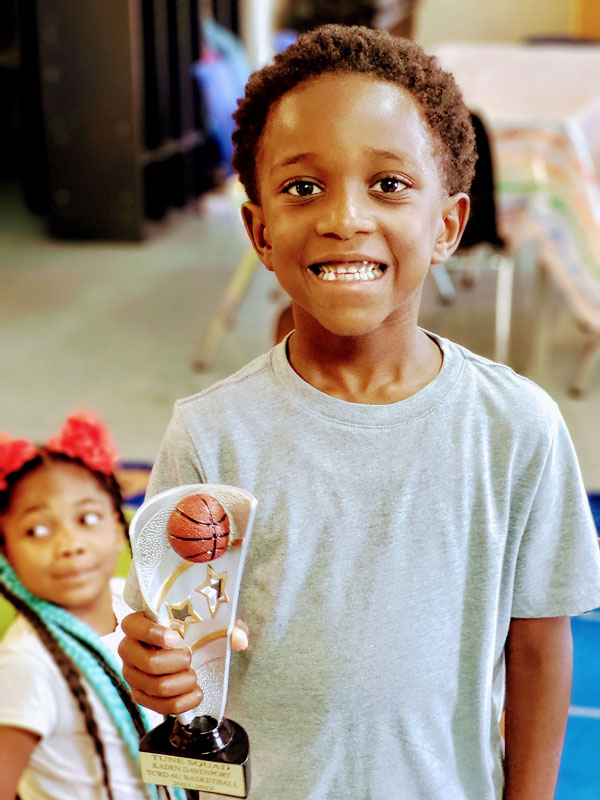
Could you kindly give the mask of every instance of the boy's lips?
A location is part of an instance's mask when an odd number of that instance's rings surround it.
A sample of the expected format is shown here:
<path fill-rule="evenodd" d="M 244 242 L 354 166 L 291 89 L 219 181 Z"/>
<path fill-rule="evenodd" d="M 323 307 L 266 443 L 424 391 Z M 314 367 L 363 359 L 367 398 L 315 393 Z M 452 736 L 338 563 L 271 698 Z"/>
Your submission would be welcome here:
<path fill-rule="evenodd" d="M 308 269 L 321 280 L 326 281 L 374 281 L 381 277 L 388 267 L 383 263 L 365 258 L 344 257 L 335 259 L 328 259 L 310 265 Z"/>

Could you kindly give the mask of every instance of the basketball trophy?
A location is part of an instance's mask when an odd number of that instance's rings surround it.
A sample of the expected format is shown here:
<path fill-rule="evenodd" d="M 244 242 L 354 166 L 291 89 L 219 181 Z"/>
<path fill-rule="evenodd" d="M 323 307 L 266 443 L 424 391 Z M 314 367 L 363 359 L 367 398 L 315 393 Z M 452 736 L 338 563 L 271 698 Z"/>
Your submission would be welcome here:
<path fill-rule="evenodd" d="M 181 634 L 182 645 L 190 646 L 193 667 L 204 695 L 201 703 L 191 710 L 167 719 L 145 735 L 140 744 L 140 761 L 143 780 L 150 783 L 243 798 L 247 797 L 250 782 L 249 745 L 247 734 L 240 725 L 224 717 L 231 652 L 230 637 L 233 630 L 242 571 L 251 533 L 257 500 L 250 494 L 236 487 L 217 484 L 193 484 L 169 489 L 147 500 L 135 514 L 130 527 L 132 553 L 146 615 Z"/>

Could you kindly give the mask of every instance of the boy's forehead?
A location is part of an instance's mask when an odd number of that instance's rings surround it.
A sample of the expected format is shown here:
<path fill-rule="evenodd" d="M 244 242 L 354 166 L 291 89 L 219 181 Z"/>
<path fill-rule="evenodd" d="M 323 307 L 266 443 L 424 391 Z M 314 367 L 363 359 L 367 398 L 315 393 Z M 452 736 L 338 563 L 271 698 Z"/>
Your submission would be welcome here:
<path fill-rule="evenodd" d="M 339 106 L 347 103 L 346 96 L 349 89 L 354 102 L 383 111 L 392 111 L 397 105 L 399 100 L 404 104 L 420 111 L 420 106 L 409 91 L 396 83 L 368 73 L 348 72 L 324 73 L 301 82 L 281 96 L 270 108 L 267 121 L 275 115 L 284 122 L 292 105 L 302 105 L 302 98 L 305 98 L 305 104 L 309 106 L 319 99 L 323 101 L 321 111 L 326 113 L 335 114 L 339 112 Z"/>
<path fill-rule="evenodd" d="M 259 144 L 258 166 L 270 171 L 276 162 L 284 161 L 293 156 L 294 150 L 320 137 L 328 143 L 342 139 L 351 141 L 358 147 L 373 144 L 373 149 L 377 149 L 373 134 L 383 142 L 402 148 L 408 135 L 413 148 L 431 153 L 433 136 L 419 104 L 408 90 L 395 83 L 370 74 L 352 73 L 326 73 L 298 84 L 283 95 L 271 106 Z M 263 160 L 266 155 L 269 165 Z"/>

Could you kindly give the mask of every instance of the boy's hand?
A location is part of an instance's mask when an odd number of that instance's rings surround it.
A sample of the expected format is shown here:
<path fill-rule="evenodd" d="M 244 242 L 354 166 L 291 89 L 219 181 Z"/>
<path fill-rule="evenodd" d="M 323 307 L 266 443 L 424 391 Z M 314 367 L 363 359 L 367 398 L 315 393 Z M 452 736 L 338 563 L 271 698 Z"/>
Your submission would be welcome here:
<path fill-rule="evenodd" d="M 123 618 L 122 626 L 125 636 L 119 646 L 119 654 L 123 662 L 123 676 L 131 687 L 133 699 L 140 704 L 162 714 L 179 714 L 195 707 L 202 701 L 203 693 L 197 682 L 196 674 L 191 668 L 191 654 L 189 648 L 180 646 L 181 640 L 179 634 L 149 619 L 140 611 Z M 248 628 L 241 620 L 237 620 L 231 639 L 232 647 L 237 650 L 244 650 L 248 645 Z"/>

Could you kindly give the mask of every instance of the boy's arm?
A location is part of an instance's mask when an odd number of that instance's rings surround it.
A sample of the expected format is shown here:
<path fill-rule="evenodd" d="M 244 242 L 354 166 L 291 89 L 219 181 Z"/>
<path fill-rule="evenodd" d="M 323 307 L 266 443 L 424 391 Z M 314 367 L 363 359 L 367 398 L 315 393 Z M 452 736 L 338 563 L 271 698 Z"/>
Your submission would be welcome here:
<path fill-rule="evenodd" d="M 29 762 L 31 755 L 41 736 L 24 729 L 0 725 L 0 799 L 5 800 L 13 800 L 17 795 L 17 789 L 18 783 Z"/>
<path fill-rule="evenodd" d="M 572 636 L 569 616 L 552 618 L 512 619 L 506 645 L 506 710 L 505 727 L 506 745 L 505 768 L 505 800 L 553 800 L 569 707 L 572 670 Z"/>

